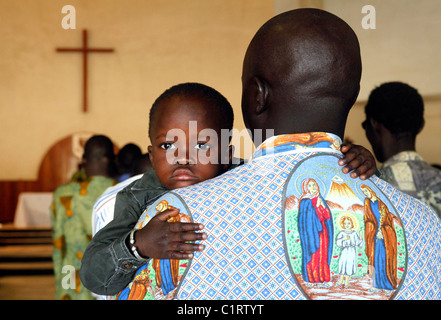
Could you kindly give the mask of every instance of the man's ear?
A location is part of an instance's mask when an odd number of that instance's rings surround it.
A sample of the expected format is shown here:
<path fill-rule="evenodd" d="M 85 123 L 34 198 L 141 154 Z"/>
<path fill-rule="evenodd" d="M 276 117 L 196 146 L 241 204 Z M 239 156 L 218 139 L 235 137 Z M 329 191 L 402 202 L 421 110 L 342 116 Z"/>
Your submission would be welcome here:
<path fill-rule="evenodd" d="M 267 108 L 268 100 L 267 102 L 268 96 L 268 89 L 267 84 L 263 80 L 256 76 L 253 79 L 254 84 L 255 88 L 255 104 L 256 102 L 255 113 L 258 115 L 265 111 Z"/>
<path fill-rule="evenodd" d="M 370 124 L 371 127 L 373 132 L 377 135 L 381 136 L 383 132 L 385 129 L 387 130 L 381 123 L 372 118 L 369 118 Z"/>

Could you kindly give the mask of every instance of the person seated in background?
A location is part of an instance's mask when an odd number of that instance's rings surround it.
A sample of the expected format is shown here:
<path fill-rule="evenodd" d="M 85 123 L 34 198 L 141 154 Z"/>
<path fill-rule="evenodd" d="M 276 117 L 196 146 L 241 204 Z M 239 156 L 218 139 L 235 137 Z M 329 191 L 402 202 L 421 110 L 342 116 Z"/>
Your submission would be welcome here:
<path fill-rule="evenodd" d="M 142 151 L 141 151 L 140 147 L 133 143 L 128 143 L 121 148 L 118 153 L 116 159 L 116 163 L 118 171 L 117 179 L 119 183 L 131 177 L 135 174 L 134 171 L 134 167 L 137 162 L 142 155 Z"/>
<path fill-rule="evenodd" d="M 419 199 L 433 207 L 441 219 L 441 171 L 425 161 L 416 151 L 416 138 L 423 128 L 425 123 L 424 116 L 424 103 L 422 97 L 416 89 L 405 83 L 399 82 L 387 82 L 377 87 L 371 92 L 365 108 L 366 119 L 362 125 L 365 130 L 367 138 L 371 144 L 375 155 L 378 161 L 383 163 L 381 168 L 382 178 L 400 190 Z"/>
<path fill-rule="evenodd" d="M 56 299 L 82 300 L 93 299 L 92 295 L 81 283 L 78 277 L 83 253 L 92 238 L 91 219 L 93 206 L 97 198 L 109 187 L 117 183 L 114 179 L 115 171 L 115 164 L 114 145 L 108 137 L 101 135 L 94 135 L 86 142 L 82 161 L 82 165 L 87 178 L 83 181 L 72 181 L 57 188 L 54 193 L 52 207 L 51 221 L 53 233 L 53 261 L 56 286 Z M 75 277 L 69 281 L 62 280 L 70 275 Z M 65 267 L 73 267 L 75 271 L 68 269 L 66 273 Z"/>

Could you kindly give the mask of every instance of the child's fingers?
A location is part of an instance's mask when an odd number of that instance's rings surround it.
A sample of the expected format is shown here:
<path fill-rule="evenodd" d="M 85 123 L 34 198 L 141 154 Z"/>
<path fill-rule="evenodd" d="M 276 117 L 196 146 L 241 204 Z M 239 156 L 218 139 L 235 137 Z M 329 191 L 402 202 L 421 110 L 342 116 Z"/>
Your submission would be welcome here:
<path fill-rule="evenodd" d="M 361 155 L 358 154 L 360 153 L 355 152 L 352 148 L 350 151 L 344 154 L 342 158 L 338 160 L 339 165 L 344 165 L 352 161 Z"/>
<path fill-rule="evenodd" d="M 354 164 L 350 163 L 341 170 L 345 173 L 347 173 L 353 170 L 350 174 L 351 177 L 354 178 L 360 177 L 361 181 L 369 178 L 373 175 L 374 175 L 376 171 L 376 167 L 372 165 L 370 161 L 365 161 L 365 162 L 361 164 L 358 161 Z M 355 169 L 351 169 L 354 168 L 355 166 Z"/>
<path fill-rule="evenodd" d="M 203 229 L 204 229 L 204 225 L 199 223 L 191 223 L 174 222 L 170 223 L 170 231 L 173 232 L 177 233 L 182 232 L 199 231 Z"/>
<path fill-rule="evenodd" d="M 202 251 L 205 249 L 205 245 L 198 243 L 194 243 L 195 241 L 207 239 L 207 234 L 203 233 L 193 232 L 176 232 L 173 237 L 176 240 L 170 244 L 170 249 L 171 249 L 168 253 L 170 259 L 189 259 L 193 257 L 193 252 L 198 251 Z M 190 223 L 173 223 L 173 225 L 187 225 Z"/>
<path fill-rule="evenodd" d="M 176 209 L 170 209 L 164 210 L 164 211 L 157 214 L 156 214 L 155 218 L 159 219 L 159 220 L 164 222 L 168 220 L 169 218 L 177 216 L 179 213 L 180 212 L 179 209 L 175 208 Z"/>
<path fill-rule="evenodd" d="M 168 229 L 172 232 L 177 232 L 175 233 L 181 232 L 198 231 L 203 229 L 204 225 L 199 223 L 195 223 L 185 222 L 184 223 L 180 222 L 170 222 L 169 225 L 170 229 Z M 164 211 L 156 215 L 157 216 L 154 217 L 163 222 L 167 222 L 169 218 L 177 216 L 180 212 L 179 209 L 168 209 Z"/>
<path fill-rule="evenodd" d="M 345 153 L 351 149 L 352 145 L 350 144 L 343 143 L 341 147 L 341 151 L 344 153 Z"/>
<path fill-rule="evenodd" d="M 203 251 L 205 248 L 205 246 L 201 244 L 183 243 L 178 243 L 176 247 L 176 250 L 169 251 L 169 255 L 168 253 L 170 259 L 186 259 L 191 258 L 193 257 L 193 253 L 197 251 Z"/>
<path fill-rule="evenodd" d="M 376 172 L 376 168 L 372 168 L 368 170 L 364 173 L 360 175 L 360 179 L 363 180 L 365 180 L 369 178 L 375 174 Z"/>
<path fill-rule="evenodd" d="M 168 255 L 167 259 L 174 259 L 181 260 L 188 259 L 192 259 L 194 255 L 193 252 L 185 251 L 181 252 L 177 251 L 170 251 Z M 203 250 L 198 250 L 201 251 Z"/>
<path fill-rule="evenodd" d="M 344 173 L 348 173 L 353 170 L 356 169 L 356 170 L 361 169 L 359 172 L 362 173 L 367 170 L 367 169 L 370 164 L 364 161 L 363 162 L 363 158 L 358 156 L 358 157 L 353 158 L 351 161 L 347 162 L 345 166 L 341 169 Z M 364 169 L 363 166 L 366 166 Z"/>

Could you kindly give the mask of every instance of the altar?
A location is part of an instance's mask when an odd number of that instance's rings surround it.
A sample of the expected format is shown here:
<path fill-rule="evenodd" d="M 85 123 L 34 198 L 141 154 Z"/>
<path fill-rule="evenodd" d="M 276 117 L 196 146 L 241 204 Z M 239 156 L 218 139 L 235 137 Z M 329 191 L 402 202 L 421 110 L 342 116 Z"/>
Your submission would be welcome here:
<path fill-rule="evenodd" d="M 19 194 L 19 196 L 16 211 L 15 210 L 14 226 L 18 228 L 41 227 L 51 227 L 51 222 L 50 218 L 51 212 L 51 205 L 53 197 L 53 192 L 23 192 Z"/>

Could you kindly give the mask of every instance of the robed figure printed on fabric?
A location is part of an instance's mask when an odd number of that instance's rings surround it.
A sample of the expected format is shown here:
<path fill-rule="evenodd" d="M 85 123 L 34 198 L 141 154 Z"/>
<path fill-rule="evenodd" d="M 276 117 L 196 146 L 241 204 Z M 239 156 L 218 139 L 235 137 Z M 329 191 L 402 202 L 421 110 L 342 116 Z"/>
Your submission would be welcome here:
<path fill-rule="evenodd" d="M 168 300 L 173 299 L 180 280 L 181 280 L 188 266 L 188 260 L 166 259 L 151 259 L 138 269 L 133 279 L 126 288 L 119 293 L 116 298 L 118 300 Z M 143 228 L 150 220 L 154 215 L 167 209 L 179 208 L 180 212 L 176 217 L 171 217 L 167 222 L 191 222 L 190 216 L 184 212 L 189 211 L 172 196 L 168 196 L 167 198 L 155 203 L 144 211 L 135 227 L 137 229 Z"/>
<path fill-rule="evenodd" d="M 286 253 L 294 278 L 307 296 L 311 299 L 337 299 L 341 298 L 384 299 L 391 299 L 405 277 L 407 253 L 406 242 L 403 227 L 399 216 L 379 189 L 370 181 L 363 181 L 345 176 L 335 165 L 335 155 L 320 155 L 311 157 L 299 163 L 291 173 L 285 186 L 284 197 L 285 197 L 284 220 Z"/>
<path fill-rule="evenodd" d="M 376 194 L 371 188 L 366 185 L 359 186 L 366 196 L 364 204 L 365 237 L 366 241 L 366 253 L 369 263 L 369 272 L 372 276 L 373 280 L 373 287 L 378 289 L 393 290 L 397 288 L 397 238 L 394 226 L 395 215 L 390 213 L 387 206 L 381 200 L 377 198 Z"/>
<path fill-rule="evenodd" d="M 298 229 L 302 246 L 303 257 L 302 264 L 302 274 L 305 281 L 309 283 L 326 283 L 330 281 L 330 265 L 334 238 L 333 229 L 333 222 L 330 209 L 321 194 L 317 182 L 313 179 L 305 179 L 302 184 L 302 195 L 299 200 L 298 223 Z"/>

